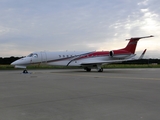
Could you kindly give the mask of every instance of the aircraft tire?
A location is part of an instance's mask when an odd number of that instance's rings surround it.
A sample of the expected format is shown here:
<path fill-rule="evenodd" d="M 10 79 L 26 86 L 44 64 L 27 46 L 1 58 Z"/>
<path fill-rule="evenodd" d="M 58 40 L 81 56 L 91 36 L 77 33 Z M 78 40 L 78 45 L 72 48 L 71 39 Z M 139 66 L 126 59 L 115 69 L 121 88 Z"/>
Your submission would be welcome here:
<path fill-rule="evenodd" d="M 91 71 L 91 68 L 85 68 L 86 71 L 89 72 Z"/>
<path fill-rule="evenodd" d="M 99 72 L 103 72 L 103 68 L 102 68 L 97 71 Z"/>
<path fill-rule="evenodd" d="M 23 69 L 23 73 L 26 74 L 29 72 L 25 69 L 24 71 Z"/>

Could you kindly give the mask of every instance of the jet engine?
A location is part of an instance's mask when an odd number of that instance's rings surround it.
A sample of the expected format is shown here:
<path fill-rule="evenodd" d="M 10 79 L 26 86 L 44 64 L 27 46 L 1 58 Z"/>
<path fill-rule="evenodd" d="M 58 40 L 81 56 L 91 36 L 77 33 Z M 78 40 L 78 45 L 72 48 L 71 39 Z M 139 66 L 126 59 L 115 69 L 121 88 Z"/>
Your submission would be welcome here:
<path fill-rule="evenodd" d="M 130 56 L 132 54 L 127 51 L 123 50 L 113 50 L 109 52 L 110 57 L 118 59 L 122 59 Z"/>

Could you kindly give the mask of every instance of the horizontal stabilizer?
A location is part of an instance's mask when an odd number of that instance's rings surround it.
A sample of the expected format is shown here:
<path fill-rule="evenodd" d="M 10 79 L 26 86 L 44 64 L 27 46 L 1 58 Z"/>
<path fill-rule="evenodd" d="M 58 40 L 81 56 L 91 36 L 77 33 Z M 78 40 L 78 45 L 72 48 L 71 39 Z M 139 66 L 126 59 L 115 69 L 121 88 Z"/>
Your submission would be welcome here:
<path fill-rule="evenodd" d="M 130 39 L 135 40 L 133 39 L 137 40 L 145 38 L 155 37 L 152 35 L 148 36 L 142 37 L 135 37 L 128 39 L 125 40 L 132 40 Z"/>

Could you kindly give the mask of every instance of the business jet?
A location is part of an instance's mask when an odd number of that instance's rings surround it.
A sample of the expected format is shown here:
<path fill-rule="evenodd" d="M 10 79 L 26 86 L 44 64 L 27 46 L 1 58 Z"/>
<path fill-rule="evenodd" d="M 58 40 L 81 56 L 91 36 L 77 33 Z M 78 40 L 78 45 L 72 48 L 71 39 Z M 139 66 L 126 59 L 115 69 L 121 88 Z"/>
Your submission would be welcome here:
<path fill-rule="evenodd" d="M 103 65 L 113 63 L 119 63 L 125 61 L 133 60 L 135 57 L 135 52 L 137 44 L 140 39 L 153 37 L 151 34 L 151 36 L 139 37 L 135 37 L 128 39 L 129 41 L 125 48 L 115 50 L 107 51 L 89 51 L 91 52 L 84 51 L 74 52 L 76 51 L 71 52 L 67 51 L 61 52 L 60 51 L 56 52 L 48 52 L 46 51 L 34 52 L 25 57 L 15 61 L 10 64 L 15 66 L 15 68 L 22 68 L 24 69 L 23 73 L 28 73 L 27 69 L 25 68 L 29 65 L 34 64 L 45 64 L 49 65 L 66 66 L 81 66 L 85 70 L 89 72 L 90 72 L 92 68 L 96 68 L 98 72 L 103 72 Z M 142 53 L 141 58 L 143 56 L 146 50 Z"/>

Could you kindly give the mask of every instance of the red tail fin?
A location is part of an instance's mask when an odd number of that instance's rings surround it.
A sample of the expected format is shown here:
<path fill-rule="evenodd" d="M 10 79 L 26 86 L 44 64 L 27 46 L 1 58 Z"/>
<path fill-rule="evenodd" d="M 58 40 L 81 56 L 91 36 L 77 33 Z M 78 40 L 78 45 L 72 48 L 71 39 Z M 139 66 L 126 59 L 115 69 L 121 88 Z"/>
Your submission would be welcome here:
<path fill-rule="evenodd" d="M 154 37 L 152 35 L 150 36 L 140 37 L 130 38 L 132 39 L 128 39 L 126 40 L 130 40 L 126 47 L 123 49 L 121 49 L 129 52 L 130 52 L 134 54 L 136 49 L 137 43 L 139 40 L 140 39 L 145 38 Z"/>

